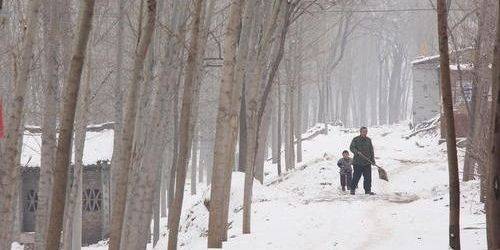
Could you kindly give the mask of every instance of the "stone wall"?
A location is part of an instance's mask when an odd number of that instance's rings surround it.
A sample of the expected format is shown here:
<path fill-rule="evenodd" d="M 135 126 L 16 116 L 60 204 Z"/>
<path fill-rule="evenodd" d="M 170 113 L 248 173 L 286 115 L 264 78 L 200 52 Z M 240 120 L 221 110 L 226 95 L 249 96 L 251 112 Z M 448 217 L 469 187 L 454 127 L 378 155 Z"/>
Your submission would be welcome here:
<path fill-rule="evenodd" d="M 108 234 L 107 230 L 109 222 L 109 168 L 110 166 L 108 161 L 100 161 L 93 165 L 84 166 L 83 176 L 82 197 L 82 244 L 87 245 L 95 243 L 105 238 Z M 39 167 L 24 167 L 22 170 L 22 187 L 21 198 L 22 204 L 22 230 L 24 232 L 33 232 L 35 229 L 35 215 L 37 207 L 39 171 Z"/>

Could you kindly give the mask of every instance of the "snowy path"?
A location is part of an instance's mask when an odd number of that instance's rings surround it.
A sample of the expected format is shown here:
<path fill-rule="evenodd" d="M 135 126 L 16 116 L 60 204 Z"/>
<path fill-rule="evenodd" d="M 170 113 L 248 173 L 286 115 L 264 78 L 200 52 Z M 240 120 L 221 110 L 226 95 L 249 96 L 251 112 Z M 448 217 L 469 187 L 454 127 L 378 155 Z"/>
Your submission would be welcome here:
<path fill-rule="evenodd" d="M 349 146 L 351 138 L 356 135 L 355 131 L 347 133 L 334 128 L 328 136 L 321 136 L 304 144 L 306 160 L 303 167 L 289 174 L 286 180 L 264 187 L 259 185 L 254 201 L 263 200 L 254 204 L 252 222 L 253 231 L 251 235 L 241 235 L 240 228 L 241 214 L 235 214 L 234 219 L 235 224 L 230 233 L 234 237 L 224 244 L 224 249 L 403 249 L 447 249 L 447 223 L 448 219 L 446 158 L 443 145 L 437 145 L 437 140 L 421 138 L 416 146 L 416 139 L 407 140 L 400 137 L 405 133 L 405 127 L 399 126 L 392 128 L 380 128 L 371 130 L 370 135 L 373 139 L 378 163 L 386 167 L 389 172 L 390 183 L 386 183 L 376 178 L 377 172 L 373 170 L 375 196 L 360 194 L 353 196 L 340 191 L 336 162 L 341 151 Z M 464 202 L 462 225 L 465 227 L 485 221 L 480 213 L 474 216 L 470 212 L 478 212 L 480 207 L 475 196 Z M 462 230 L 464 249 L 484 249 L 484 231 Z M 472 184 L 464 187 L 465 195 L 476 196 Z M 363 193 L 361 188 L 357 193 Z"/>
<path fill-rule="evenodd" d="M 370 128 L 369 135 L 373 140 L 377 162 L 388 170 L 390 182 L 385 182 L 378 179 L 377 171 L 373 171 L 373 190 L 378 195 L 372 196 L 361 194 L 352 196 L 340 190 L 336 163 L 341 151 L 348 148 L 351 139 L 357 135 L 356 131 L 345 131 L 335 126 L 327 136 L 321 135 L 309 141 L 304 141 L 304 162 L 297 165 L 296 170 L 277 178 L 275 166 L 266 162 L 266 181 L 264 186 L 255 181 L 252 211 L 252 235 L 241 235 L 243 187 L 244 175 L 234 172 L 231 199 L 229 241 L 224 243 L 224 249 L 255 250 L 350 249 L 370 250 L 385 249 L 447 249 L 448 215 L 447 176 L 445 145 L 438 145 L 436 137 L 413 137 L 407 140 L 401 137 L 408 133 L 406 126 L 398 126 Z M 462 184 L 462 249 L 486 250 L 485 243 L 484 216 L 481 210 L 483 206 L 478 203 L 478 182 Z M 202 204 L 203 197 L 208 195 L 208 189 L 197 196 L 186 196 L 179 243 L 181 249 L 206 249 L 207 240 L 208 212 Z M 163 232 L 160 243 L 155 249 L 166 249 L 166 233 Z M 105 246 L 87 248 L 87 250 L 106 249 Z M 165 224 L 162 231 L 166 232 Z M 357 193 L 363 193 L 362 189 Z"/>

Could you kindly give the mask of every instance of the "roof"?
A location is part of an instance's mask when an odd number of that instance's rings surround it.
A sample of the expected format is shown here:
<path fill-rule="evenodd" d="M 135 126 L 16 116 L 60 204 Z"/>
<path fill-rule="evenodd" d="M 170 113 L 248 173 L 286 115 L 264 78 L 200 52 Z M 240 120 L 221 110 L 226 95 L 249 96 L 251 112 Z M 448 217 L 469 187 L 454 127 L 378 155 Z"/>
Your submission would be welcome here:
<path fill-rule="evenodd" d="M 114 130 L 110 129 L 105 129 L 101 131 L 95 132 L 90 131 L 86 133 L 83 161 L 84 165 L 91 165 L 103 160 L 111 160 L 113 150 Z M 21 157 L 21 165 L 25 166 L 36 167 L 41 165 L 41 133 L 33 133 L 26 130 L 23 137 L 23 143 Z M 73 151 L 72 162 L 74 162 L 74 153 Z"/>
<path fill-rule="evenodd" d="M 455 60 L 453 58 L 454 56 L 456 60 L 457 55 L 460 57 L 466 57 L 461 61 L 465 62 L 466 61 L 470 61 L 472 57 L 472 53 L 473 53 L 475 49 L 471 47 L 466 48 L 453 51 L 450 51 L 450 56 L 452 57 L 451 61 Z M 439 64 L 439 60 L 440 56 L 438 53 L 438 55 L 434 55 L 425 57 L 418 57 L 410 63 L 413 65 L 430 64 Z M 469 57 L 469 60 L 465 59 Z"/>
<path fill-rule="evenodd" d="M 413 61 L 412 60 L 411 64 L 416 65 L 420 64 L 429 63 L 439 62 L 440 55 L 435 55 L 433 56 L 423 57 L 419 57 Z"/>

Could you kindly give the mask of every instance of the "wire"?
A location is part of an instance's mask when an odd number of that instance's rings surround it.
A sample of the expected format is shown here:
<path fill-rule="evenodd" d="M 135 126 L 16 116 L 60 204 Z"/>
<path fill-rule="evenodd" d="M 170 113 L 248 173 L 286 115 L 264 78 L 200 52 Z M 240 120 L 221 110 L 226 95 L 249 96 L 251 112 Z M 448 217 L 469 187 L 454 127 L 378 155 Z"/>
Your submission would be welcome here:
<path fill-rule="evenodd" d="M 421 12 L 432 11 L 436 11 L 435 9 L 431 8 L 409 8 L 407 9 L 376 9 L 356 10 L 355 9 L 349 10 L 325 10 L 311 11 L 314 12 L 323 12 L 342 13 L 376 13 L 397 12 Z M 471 11 L 468 9 L 451 9 L 448 11 L 463 11 L 461 12 L 467 11 Z"/>

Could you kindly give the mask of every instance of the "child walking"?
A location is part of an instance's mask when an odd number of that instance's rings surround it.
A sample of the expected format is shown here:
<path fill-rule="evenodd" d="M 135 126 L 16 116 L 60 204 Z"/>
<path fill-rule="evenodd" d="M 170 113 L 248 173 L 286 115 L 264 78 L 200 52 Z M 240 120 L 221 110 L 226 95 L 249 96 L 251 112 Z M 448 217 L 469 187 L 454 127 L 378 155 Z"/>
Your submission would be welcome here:
<path fill-rule="evenodd" d="M 342 191 L 346 191 L 346 185 L 348 190 L 350 189 L 352 176 L 352 159 L 349 155 L 349 151 L 345 150 L 342 153 L 342 157 L 338 162 L 337 164 L 340 170 L 339 172 L 340 174 L 340 181 L 342 189 Z"/>

